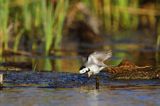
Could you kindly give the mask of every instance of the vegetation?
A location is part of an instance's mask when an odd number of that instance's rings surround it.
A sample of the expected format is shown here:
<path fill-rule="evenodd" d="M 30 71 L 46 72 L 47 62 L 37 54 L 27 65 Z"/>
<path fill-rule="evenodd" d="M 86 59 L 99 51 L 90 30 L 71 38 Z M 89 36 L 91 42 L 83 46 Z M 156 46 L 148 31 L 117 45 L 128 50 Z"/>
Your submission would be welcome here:
<path fill-rule="evenodd" d="M 118 33 L 123 30 L 138 30 L 138 25 L 143 24 L 147 25 L 145 21 L 141 21 L 141 16 L 145 18 L 145 20 L 149 20 L 148 24 L 152 24 L 150 29 L 154 29 L 155 23 L 159 17 L 158 9 L 157 7 L 159 6 L 158 2 L 153 3 L 149 1 L 146 7 L 144 0 L 93 0 L 92 2 L 89 0 L 19 0 L 21 1 L 13 0 L 14 1 L 6 0 L 0 0 L 0 58 L 4 50 L 13 49 L 14 53 L 20 50 L 20 47 L 28 48 L 31 44 L 31 48 L 29 52 L 37 52 L 41 48 L 43 48 L 43 55 L 48 56 L 52 50 L 61 50 L 61 45 L 66 17 L 68 12 L 73 10 L 69 10 L 72 6 L 81 1 L 91 12 L 91 14 L 99 19 L 101 24 L 101 33 L 108 33 L 114 35 Z M 153 31 L 157 31 L 156 50 L 157 48 L 156 58 L 159 58 L 159 52 L 158 54 L 160 44 L 160 40 L 159 27 L 158 30 L 151 30 Z M 24 42 L 30 42 L 30 45 L 22 45 L 21 41 L 26 38 L 29 39 Z M 57 61 L 56 63 L 59 68 L 61 63 L 61 62 Z M 62 55 L 58 52 L 55 52 L 55 55 Z M 51 64 L 47 59 L 47 64 Z M 51 67 L 50 65 L 46 65 L 46 67 Z M 11 40 L 12 44 L 9 46 Z M 42 44 L 37 43 L 40 41 Z"/>
<path fill-rule="evenodd" d="M 0 55 L 2 55 L 3 49 L 2 45 L 3 46 L 4 44 L 4 49 L 7 49 L 8 48 L 9 34 L 9 28 L 8 24 L 9 18 L 9 0 L 0 0 L 0 22 L 1 20 L 0 29 L 0 37 L 1 41 L 0 44 L 1 42 L 0 47 L 1 45 L 0 50 Z"/>

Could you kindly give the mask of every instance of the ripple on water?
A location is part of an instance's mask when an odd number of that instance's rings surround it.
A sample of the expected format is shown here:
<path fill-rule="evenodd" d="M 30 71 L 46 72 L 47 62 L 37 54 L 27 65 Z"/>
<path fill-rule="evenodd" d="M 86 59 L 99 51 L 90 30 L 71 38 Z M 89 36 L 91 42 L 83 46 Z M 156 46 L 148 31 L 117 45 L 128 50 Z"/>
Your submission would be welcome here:
<path fill-rule="evenodd" d="M 84 87 L 78 88 L 49 89 L 45 88 L 7 88 L 1 91 L 0 92 L 0 105 L 3 106 L 34 106 L 49 106 L 53 105 L 60 106 L 107 106 L 105 105 L 112 106 L 121 106 L 128 105 L 132 106 L 136 105 L 152 105 L 156 106 L 160 105 L 160 101 L 159 100 L 160 96 L 159 92 L 160 92 L 159 86 L 131 86 L 133 87 L 121 86 L 118 87 L 114 86 L 110 87 L 108 86 L 101 87 L 101 89 L 97 90 L 96 90 L 92 88 L 88 88 Z"/>

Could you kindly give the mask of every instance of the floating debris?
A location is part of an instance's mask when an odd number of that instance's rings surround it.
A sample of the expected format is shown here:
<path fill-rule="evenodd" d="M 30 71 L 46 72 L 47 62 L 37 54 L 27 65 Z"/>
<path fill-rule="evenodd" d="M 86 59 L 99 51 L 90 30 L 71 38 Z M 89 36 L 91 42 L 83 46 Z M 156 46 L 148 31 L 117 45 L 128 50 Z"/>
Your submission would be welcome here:
<path fill-rule="evenodd" d="M 111 74 L 111 79 L 131 79 L 129 80 L 134 79 L 160 79 L 160 70 L 153 68 L 155 67 L 149 66 L 138 66 L 131 62 L 127 60 L 123 60 L 118 66 L 114 67 L 108 67 L 108 69 L 106 71 Z"/>

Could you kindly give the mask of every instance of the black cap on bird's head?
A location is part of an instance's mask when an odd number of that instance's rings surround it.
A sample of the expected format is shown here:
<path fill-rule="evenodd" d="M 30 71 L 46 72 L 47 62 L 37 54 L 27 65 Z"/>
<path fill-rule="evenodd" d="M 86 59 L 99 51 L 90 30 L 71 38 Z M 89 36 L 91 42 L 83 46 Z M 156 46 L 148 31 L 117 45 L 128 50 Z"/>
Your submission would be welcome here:
<path fill-rule="evenodd" d="M 89 72 L 90 70 L 88 67 L 82 66 L 81 65 L 80 69 L 79 69 L 81 74 L 83 74 Z"/>
<path fill-rule="evenodd" d="M 78 69 L 81 70 L 85 68 L 87 67 L 84 66 L 82 66 Z"/>

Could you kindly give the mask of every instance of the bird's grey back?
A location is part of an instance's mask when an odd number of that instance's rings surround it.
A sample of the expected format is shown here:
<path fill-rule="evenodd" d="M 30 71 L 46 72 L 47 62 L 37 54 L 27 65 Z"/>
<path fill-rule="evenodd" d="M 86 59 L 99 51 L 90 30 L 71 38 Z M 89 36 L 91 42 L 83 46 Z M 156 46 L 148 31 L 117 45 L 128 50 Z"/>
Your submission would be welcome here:
<path fill-rule="evenodd" d="M 112 56 L 112 52 L 110 51 L 105 52 L 101 51 L 97 51 L 95 52 L 94 52 L 88 56 L 88 58 L 85 64 L 85 66 L 93 65 L 94 64 L 105 67 L 106 66 L 103 62 L 108 59 Z"/>

